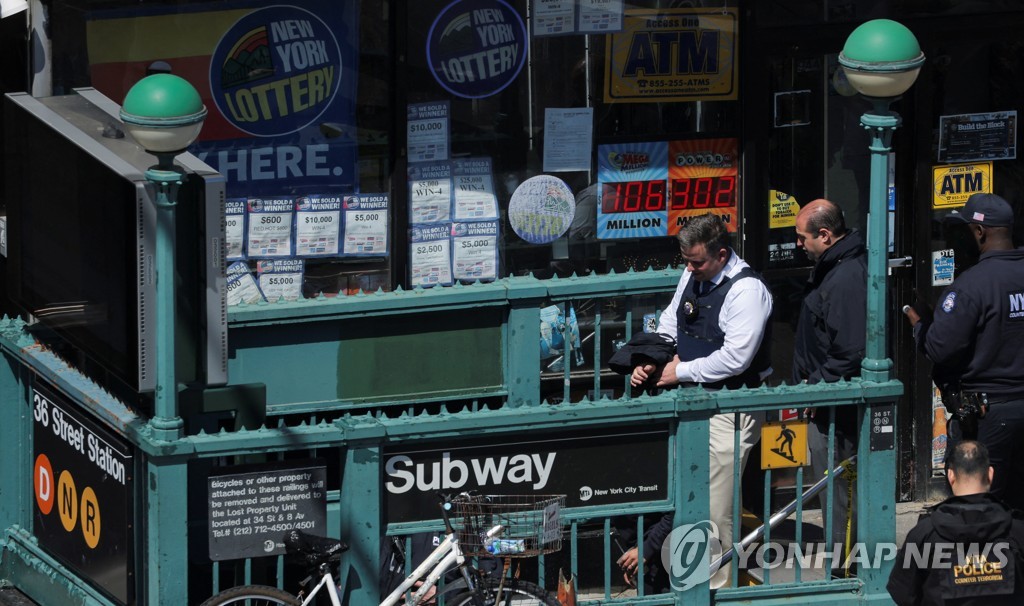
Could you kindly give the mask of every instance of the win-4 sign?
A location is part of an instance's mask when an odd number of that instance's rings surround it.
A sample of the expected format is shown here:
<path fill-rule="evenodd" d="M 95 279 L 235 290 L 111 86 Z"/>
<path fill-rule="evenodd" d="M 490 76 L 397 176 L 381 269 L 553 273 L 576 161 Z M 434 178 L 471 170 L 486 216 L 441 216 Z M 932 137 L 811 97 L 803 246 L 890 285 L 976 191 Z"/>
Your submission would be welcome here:
<path fill-rule="evenodd" d="M 761 431 L 761 469 L 769 469 L 804 466 L 808 464 L 807 427 L 807 421 L 764 422 Z"/>
<path fill-rule="evenodd" d="M 989 193 L 993 192 L 992 181 L 992 162 L 937 166 L 933 168 L 933 209 L 943 209 L 959 207 L 965 204 L 967 199 L 974 193 Z"/>

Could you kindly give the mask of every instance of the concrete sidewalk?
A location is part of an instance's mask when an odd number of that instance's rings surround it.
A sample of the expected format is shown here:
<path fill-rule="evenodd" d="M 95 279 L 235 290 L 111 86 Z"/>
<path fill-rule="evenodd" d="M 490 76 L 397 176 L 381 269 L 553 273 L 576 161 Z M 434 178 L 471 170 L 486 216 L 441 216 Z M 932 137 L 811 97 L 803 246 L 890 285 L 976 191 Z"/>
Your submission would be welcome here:
<path fill-rule="evenodd" d="M 0 587 L 0 605 L 7 606 L 36 606 L 36 602 L 29 600 L 26 596 L 16 589 L 8 587 Z"/>
<path fill-rule="evenodd" d="M 925 512 L 926 508 L 936 504 L 941 501 L 935 501 L 931 502 L 918 502 L 896 503 L 896 528 L 897 544 L 902 546 L 908 533 L 916 524 L 920 515 Z"/>
<path fill-rule="evenodd" d="M 916 525 L 920 515 L 925 512 L 926 508 L 938 502 L 909 502 L 896 504 L 896 546 L 902 546 L 910 530 Z M 820 510 L 812 510 L 804 513 L 804 526 L 802 532 L 802 538 L 805 543 L 819 542 L 823 540 L 822 527 L 822 515 Z M 783 522 L 782 526 L 772 533 L 772 542 L 790 543 L 794 538 L 795 518 Z M 784 565 L 770 571 L 771 584 L 796 581 L 794 568 Z M 809 568 L 801 571 L 801 581 L 823 580 L 826 572 L 823 568 Z M 763 571 L 759 569 L 748 570 L 752 577 L 761 582 L 764 578 Z"/>

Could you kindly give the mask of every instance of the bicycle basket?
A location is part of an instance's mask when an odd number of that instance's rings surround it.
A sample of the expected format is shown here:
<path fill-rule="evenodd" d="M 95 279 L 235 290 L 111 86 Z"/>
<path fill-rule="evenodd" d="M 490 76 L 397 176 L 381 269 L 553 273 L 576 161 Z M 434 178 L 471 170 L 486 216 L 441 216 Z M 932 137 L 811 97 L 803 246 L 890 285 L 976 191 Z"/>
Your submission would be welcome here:
<path fill-rule="evenodd" d="M 461 548 L 464 555 L 475 556 L 530 557 L 561 550 L 562 532 L 561 512 L 565 502 L 565 495 L 462 495 L 453 499 L 454 513 L 453 525 L 457 530 Z M 486 533 L 500 523 L 504 531 L 492 538 L 488 538 Z"/>

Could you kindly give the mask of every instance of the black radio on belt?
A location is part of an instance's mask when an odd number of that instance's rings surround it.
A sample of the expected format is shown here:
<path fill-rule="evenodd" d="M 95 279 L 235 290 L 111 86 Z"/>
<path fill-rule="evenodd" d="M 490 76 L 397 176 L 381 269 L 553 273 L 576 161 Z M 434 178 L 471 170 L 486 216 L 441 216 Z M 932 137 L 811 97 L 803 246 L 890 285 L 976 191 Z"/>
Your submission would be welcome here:
<path fill-rule="evenodd" d="M 960 424 L 962 434 L 965 439 L 976 439 L 979 420 L 986 415 L 988 407 L 988 398 L 986 393 L 960 391 L 959 389 L 950 389 L 941 391 L 942 401 L 945 407 Z"/>

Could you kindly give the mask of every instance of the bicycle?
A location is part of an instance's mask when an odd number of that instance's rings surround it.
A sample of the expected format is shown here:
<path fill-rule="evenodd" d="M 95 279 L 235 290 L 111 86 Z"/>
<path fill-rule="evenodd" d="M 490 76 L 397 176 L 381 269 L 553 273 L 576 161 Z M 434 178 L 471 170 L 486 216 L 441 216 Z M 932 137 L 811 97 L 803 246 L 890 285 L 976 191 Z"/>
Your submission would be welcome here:
<path fill-rule="evenodd" d="M 508 576 L 509 558 L 530 557 L 559 550 L 561 546 L 560 510 L 564 503 L 565 495 L 485 496 L 464 493 L 452 499 L 441 497 L 441 509 L 446 535 L 440 544 L 379 606 L 396 606 L 419 581 L 423 581 L 406 603 L 410 606 L 419 606 L 441 577 L 456 566 L 461 576 L 437 592 L 430 600 L 446 597 L 445 606 L 561 606 L 555 596 L 533 583 Z M 297 596 L 276 587 L 260 585 L 246 585 L 229 588 L 207 599 L 201 606 L 243 605 L 248 606 L 309 606 L 325 588 L 333 606 L 342 606 L 333 569 L 348 546 L 341 541 L 293 530 L 286 533 L 284 541 L 287 555 L 302 557 L 312 573 L 301 584 Z M 506 557 L 500 577 L 484 575 L 466 556 Z M 455 506 L 458 532 L 453 525 L 448 512 Z M 308 593 L 304 590 L 318 575 L 320 580 Z"/>

